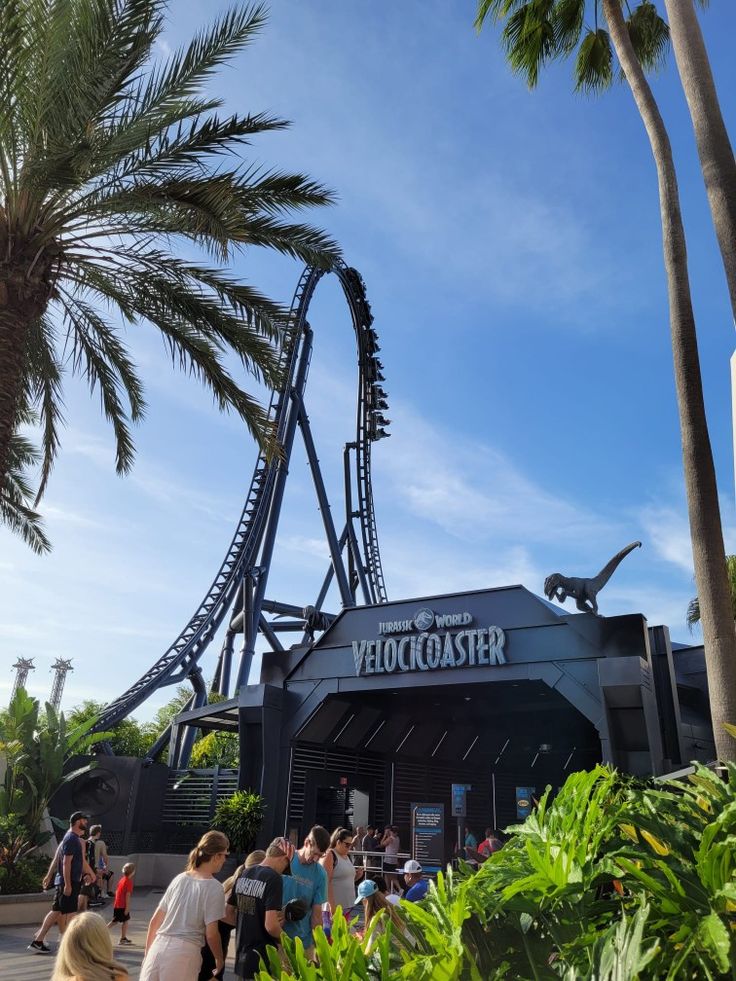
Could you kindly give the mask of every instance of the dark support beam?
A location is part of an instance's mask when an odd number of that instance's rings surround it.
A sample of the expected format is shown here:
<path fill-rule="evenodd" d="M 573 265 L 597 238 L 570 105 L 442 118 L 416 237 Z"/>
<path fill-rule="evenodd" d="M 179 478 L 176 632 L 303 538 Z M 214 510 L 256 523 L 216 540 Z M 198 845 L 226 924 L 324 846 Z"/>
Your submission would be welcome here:
<path fill-rule="evenodd" d="M 332 562 L 340 594 L 343 607 L 354 605 L 355 599 L 352 594 L 343 563 L 341 552 L 324 483 L 321 472 L 308 418 L 301 395 L 295 395 L 298 411 L 299 422 L 311 471 Z"/>
<path fill-rule="evenodd" d="M 234 651 L 234 644 L 235 636 L 233 630 L 227 629 L 220 658 L 220 669 L 217 692 L 224 697 L 229 697 L 230 682 L 230 678 L 232 667 L 232 659 Z"/>
<path fill-rule="evenodd" d="M 270 622 L 262 614 L 260 618 L 260 629 L 267 641 L 270 643 L 272 650 L 276 651 L 283 652 L 284 648 L 274 631 Z"/>
<path fill-rule="evenodd" d="M 353 566 L 357 574 L 361 587 L 365 604 L 371 604 L 375 601 L 368 583 L 365 571 L 360 554 L 357 541 L 352 523 L 348 525 L 349 551 L 353 559 Z"/>
<path fill-rule="evenodd" d="M 276 475 L 266 528 L 264 534 L 257 579 L 253 584 L 253 594 L 248 606 L 244 606 L 244 646 L 238 673 L 237 686 L 238 690 L 246 683 L 255 650 L 255 641 L 271 563 L 293 444 L 299 415 L 298 404 L 304 390 L 312 351 L 312 329 L 305 325 L 303 342 L 293 388 L 289 394 L 290 402 L 282 444 L 283 456 Z"/>
<path fill-rule="evenodd" d="M 316 611 L 320 612 L 324 603 L 331 584 L 334 573 L 334 568 L 331 562 L 328 569 L 314 605 Z M 346 526 L 343 530 L 338 543 L 341 553 L 344 548 L 348 537 L 348 527 Z M 302 640 L 302 646 L 312 642 L 313 638 L 309 631 L 305 631 Z"/>
<path fill-rule="evenodd" d="M 177 769 L 187 769 L 190 763 L 191 753 L 196 736 L 197 730 L 195 726 L 187 726 L 181 740 Z M 189 677 L 194 689 L 192 708 L 198 708 L 207 704 L 207 691 L 200 667 L 196 667 L 190 673 Z"/>

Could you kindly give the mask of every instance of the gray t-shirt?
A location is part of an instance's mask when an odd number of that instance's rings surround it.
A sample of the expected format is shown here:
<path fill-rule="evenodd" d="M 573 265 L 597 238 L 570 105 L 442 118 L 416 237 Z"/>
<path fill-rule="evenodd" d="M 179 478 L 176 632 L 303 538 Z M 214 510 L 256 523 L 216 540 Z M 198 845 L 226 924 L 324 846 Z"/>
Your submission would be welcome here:
<path fill-rule="evenodd" d="M 200 947 L 205 943 L 205 925 L 218 921 L 225 915 L 225 896 L 221 882 L 213 878 L 201 879 L 185 872 L 180 874 L 173 879 L 158 904 L 158 909 L 164 912 L 164 919 L 157 933 L 158 936 L 176 937 L 193 943 Z"/>

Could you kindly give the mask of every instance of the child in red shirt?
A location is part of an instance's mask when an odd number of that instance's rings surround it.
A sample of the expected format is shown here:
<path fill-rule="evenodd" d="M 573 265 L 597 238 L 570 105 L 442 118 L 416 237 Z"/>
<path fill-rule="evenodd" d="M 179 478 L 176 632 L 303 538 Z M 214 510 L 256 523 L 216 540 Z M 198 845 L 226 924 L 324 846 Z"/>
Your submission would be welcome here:
<path fill-rule="evenodd" d="M 116 922 L 121 924 L 121 934 L 120 945 L 128 945 L 132 943 L 127 937 L 127 928 L 130 917 L 129 909 L 130 905 L 130 899 L 133 889 L 133 879 L 135 872 L 135 865 L 127 862 L 122 868 L 122 875 L 116 889 L 113 907 L 113 918 L 107 926 L 112 927 Z"/>

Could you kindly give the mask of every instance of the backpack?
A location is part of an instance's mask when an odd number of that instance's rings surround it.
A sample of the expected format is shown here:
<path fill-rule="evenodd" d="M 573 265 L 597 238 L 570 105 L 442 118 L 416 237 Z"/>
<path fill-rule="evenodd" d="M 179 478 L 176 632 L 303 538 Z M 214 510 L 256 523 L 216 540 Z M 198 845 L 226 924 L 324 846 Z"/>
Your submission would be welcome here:
<path fill-rule="evenodd" d="M 479 845 L 477 851 L 484 858 L 488 858 L 492 854 L 498 851 L 502 848 L 502 842 L 494 836 L 484 839 Z"/>

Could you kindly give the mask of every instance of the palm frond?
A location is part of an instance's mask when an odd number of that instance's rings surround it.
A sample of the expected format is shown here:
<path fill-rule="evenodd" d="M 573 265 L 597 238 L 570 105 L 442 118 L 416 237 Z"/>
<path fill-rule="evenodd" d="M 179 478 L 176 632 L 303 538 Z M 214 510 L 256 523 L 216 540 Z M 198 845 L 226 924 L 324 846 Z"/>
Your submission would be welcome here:
<path fill-rule="evenodd" d="M 700 622 L 700 610 L 698 598 L 695 597 L 689 601 L 686 613 L 686 622 L 691 630 L 696 624 Z"/>
<path fill-rule="evenodd" d="M 239 8 L 235 7 L 225 13 L 208 28 L 200 32 L 186 48 L 177 52 L 139 88 L 131 100 L 128 121 L 131 122 L 141 117 L 155 118 L 158 113 L 165 112 L 168 108 L 197 94 L 202 84 L 210 78 L 216 69 L 253 40 L 266 24 L 266 6 L 261 4 Z"/>
<path fill-rule="evenodd" d="M 166 253 L 147 251 L 130 257 L 124 263 L 111 254 L 107 263 L 79 258 L 78 284 L 96 292 L 100 300 L 115 303 L 130 321 L 146 317 L 154 303 L 162 316 L 190 316 L 200 327 L 233 344 L 236 353 L 257 378 L 261 376 L 270 384 L 277 380 L 274 375 L 272 342 L 281 340 L 282 326 L 289 312 L 245 284 L 233 281 L 220 271 L 169 257 Z M 152 299 L 153 289 L 160 289 L 160 296 Z"/>
<path fill-rule="evenodd" d="M 496 20 L 500 20 L 506 17 L 514 7 L 519 5 L 519 0 L 479 0 L 474 25 L 477 31 L 481 30 L 486 20 L 489 16 Z"/>
<path fill-rule="evenodd" d="M 563 56 L 568 56 L 574 51 L 580 40 L 584 22 L 585 6 L 585 0 L 557 0 L 555 7 L 553 21 L 554 28 L 555 50 Z"/>
<path fill-rule="evenodd" d="M 734 619 L 736 622 L 736 555 L 730 554 L 726 556 L 726 564 Z M 701 619 L 701 614 L 698 596 L 696 596 L 689 602 L 686 613 L 686 621 L 691 630 Z"/>
<path fill-rule="evenodd" d="M 554 0 L 530 0 L 509 16 L 502 34 L 502 39 L 511 69 L 524 76 L 530 88 L 534 88 L 538 81 L 540 70 L 555 53 Z"/>
<path fill-rule="evenodd" d="M 28 467 L 36 466 L 41 455 L 26 437 L 17 432 L 11 438 L 9 450 L 9 464 L 5 474 L 0 477 L 0 522 L 22 538 L 35 553 L 42 554 L 51 550 L 51 544 L 44 531 L 41 516 L 32 508 L 33 491 L 25 472 Z"/>
<path fill-rule="evenodd" d="M 68 329 L 68 340 L 73 373 L 85 377 L 93 394 L 98 387 L 104 415 L 112 425 L 116 443 L 116 469 L 119 474 L 127 473 L 132 468 L 135 452 L 128 421 L 140 421 L 145 409 L 142 387 L 124 346 L 116 336 L 112 328 L 97 311 L 78 295 L 72 295 L 64 291 L 59 297 Z M 124 406 L 121 395 L 128 399 L 129 411 Z"/>
<path fill-rule="evenodd" d="M 614 76 L 613 67 L 613 54 L 608 32 L 603 29 L 587 31 L 579 49 L 575 66 L 575 90 L 590 93 L 597 93 L 607 88 L 612 84 Z"/>
<path fill-rule="evenodd" d="M 27 403 L 38 411 L 42 432 L 42 462 L 39 486 L 34 504 L 39 502 L 45 491 L 60 444 L 59 429 L 63 425 L 62 368 L 55 353 L 56 340 L 53 320 L 45 315 L 30 325 L 27 343 L 26 374 L 25 382 Z"/>
<path fill-rule="evenodd" d="M 265 210 L 275 211 L 280 193 L 281 201 L 278 210 L 307 206 L 310 201 L 330 201 L 330 193 L 296 174 L 289 183 L 265 182 L 262 191 L 238 171 L 223 172 L 213 175 L 190 173 L 140 180 L 87 202 L 85 225 L 88 235 L 112 234 L 105 222 L 123 220 L 114 228 L 128 234 L 179 235 L 205 248 L 220 260 L 228 259 L 231 246 L 255 244 L 273 249 L 323 268 L 330 268 L 340 255 L 339 247 L 324 231 L 300 224 L 283 224 L 268 216 L 258 216 L 261 205 L 259 195 L 264 198 Z M 88 225 L 89 218 L 98 219 L 99 229 Z M 297 204 L 288 205 L 289 197 Z"/>
<path fill-rule="evenodd" d="M 663 66 L 669 46 L 670 37 L 668 25 L 659 15 L 655 5 L 649 0 L 644 0 L 633 11 L 626 21 L 628 32 L 638 59 L 643 67 L 647 70 L 659 70 Z"/>

